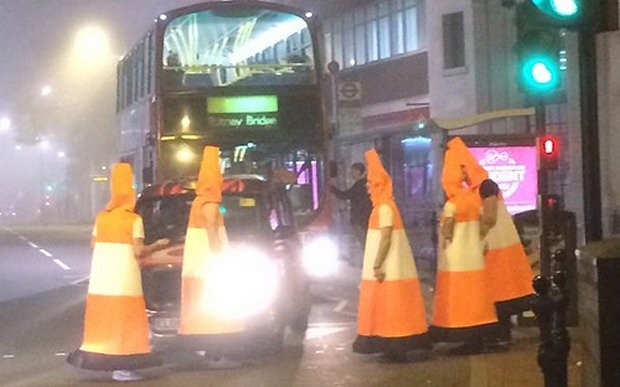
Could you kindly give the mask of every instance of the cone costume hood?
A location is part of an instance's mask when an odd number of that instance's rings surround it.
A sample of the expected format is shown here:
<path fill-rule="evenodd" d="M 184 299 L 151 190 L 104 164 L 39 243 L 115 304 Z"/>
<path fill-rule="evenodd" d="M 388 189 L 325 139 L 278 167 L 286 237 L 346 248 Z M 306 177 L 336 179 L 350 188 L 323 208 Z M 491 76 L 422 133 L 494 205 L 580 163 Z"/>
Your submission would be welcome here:
<path fill-rule="evenodd" d="M 367 163 L 367 178 L 369 189 L 369 193 L 373 206 L 377 206 L 383 203 L 386 203 L 394 200 L 393 195 L 392 180 L 383 166 L 379 156 L 375 149 L 371 149 L 366 152 L 365 155 Z"/>
<path fill-rule="evenodd" d="M 133 186 L 133 175 L 131 166 L 127 163 L 118 163 L 113 166 L 111 177 L 111 198 L 105 208 L 106 211 L 111 211 L 118 208 L 122 208 L 132 212 L 136 204 L 135 193 Z"/>
<path fill-rule="evenodd" d="M 196 196 L 204 203 L 220 203 L 222 199 L 222 193 L 223 179 L 219 164 L 219 156 L 220 150 L 218 147 L 210 146 L 205 146 L 203 153 L 203 157 L 199 172 L 196 188 Z"/>
<path fill-rule="evenodd" d="M 466 168 L 468 176 L 467 184 L 469 188 L 478 188 L 483 181 L 488 178 L 488 172 L 480 166 L 478 162 L 468 149 L 460 137 L 455 137 L 447 143 L 447 148 L 445 154 L 442 175 L 442 184 L 447 197 L 449 199 L 459 194 L 465 188 L 462 179 L 462 174 L 461 165 Z"/>

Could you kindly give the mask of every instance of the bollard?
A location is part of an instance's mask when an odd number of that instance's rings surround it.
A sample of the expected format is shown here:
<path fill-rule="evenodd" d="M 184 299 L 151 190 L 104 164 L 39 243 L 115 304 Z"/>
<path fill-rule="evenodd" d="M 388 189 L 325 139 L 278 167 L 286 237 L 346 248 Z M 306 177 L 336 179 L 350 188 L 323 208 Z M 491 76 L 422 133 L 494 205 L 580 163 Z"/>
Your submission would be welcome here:
<path fill-rule="evenodd" d="M 568 297 L 565 290 L 566 278 L 562 270 L 557 270 L 551 280 L 543 276 L 536 276 L 532 283 L 537 294 L 532 308 L 538 320 L 540 333 L 540 341 L 538 351 L 538 363 L 543 374 L 545 387 L 567 387 L 567 364 L 570 347 L 570 339 L 566 325 L 566 309 L 568 302 Z"/>

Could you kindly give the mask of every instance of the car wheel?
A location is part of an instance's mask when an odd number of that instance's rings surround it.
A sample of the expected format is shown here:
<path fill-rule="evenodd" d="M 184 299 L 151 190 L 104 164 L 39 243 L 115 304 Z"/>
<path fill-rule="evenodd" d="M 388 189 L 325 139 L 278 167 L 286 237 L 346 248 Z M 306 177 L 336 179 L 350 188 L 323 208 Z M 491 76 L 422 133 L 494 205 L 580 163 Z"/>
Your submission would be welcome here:
<path fill-rule="evenodd" d="M 310 313 L 306 312 L 304 313 L 300 313 L 291 320 L 290 327 L 291 331 L 296 334 L 302 334 L 306 332 L 308 328 L 309 320 L 309 314 Z"/>

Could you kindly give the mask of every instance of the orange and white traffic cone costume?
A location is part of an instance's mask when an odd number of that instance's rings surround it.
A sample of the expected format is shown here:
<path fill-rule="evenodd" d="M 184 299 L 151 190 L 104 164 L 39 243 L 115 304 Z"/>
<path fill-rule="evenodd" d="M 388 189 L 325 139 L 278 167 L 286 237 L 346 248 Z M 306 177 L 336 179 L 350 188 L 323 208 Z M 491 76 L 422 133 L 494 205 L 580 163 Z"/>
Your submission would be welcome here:
<path fill-rule="evenodd" d="M 517 314 L 530 309 L 530 301 L 534 293 L 532 282 L 533 275 L 531 267 L 515 225 L 496 184 L 490 180 L 483 183 L 483 189 L 486 182 L 495 192 L 487 198 L 483 190 L 483 200 L 497 200 L 497 211 L 495 224 L 488 232 L 485 238 L 486 250 L 485 256 L 490 290 L 491 295 L 496 304 L 498 315 L 508 315 Z"/>
<path fill-rule="evenodd" d="M 497 327 L 497 318 L 494 305 L 488 287 L 487 274 L 483 252 L 483 246 L 480 235 L 481 199 L 477 189 L 488 174 L 477 162 L 459 137 L 448 141 L 442 176 L 442 184 L 448 200 L 444 207 L 441 220 L 442 226 L 447 218 L 453 218 L 454 226 L 451 241 L 447 241 L 440 231 L 440 241 L 433 318 L 430 331 L 435 341 L 466 342 L 493 335 Z M 463 183 L 462 165 L 466 167 L 469 178 L 467 187 Z"/>
<path fill-rule="evenodd" d="M 211 251 L 209 238 L 206 228 L 207 224 L 203 214 L 203 206 L 208 203 L 221 203 L 223 179 L 219 165 L 219 147 L 207 146 L 204 151 L 196 188 L 196 197 L 191 205 L 188 227 L 185 242 L 182 272 L 182 289 L 181 312 L 179 335 L 185 345 L 202 351 L 212 344 L 217 346 L 220 338 L 226 340 L 226 336 L 239 333 L 245 329 L 242 322 L 231 318 L 227 318 L 214 312 L 215 298 L 223 295 L 210 293 L 206 279 L 207 272 L 215 260 L 222 259 Z M 228 243 L 223 217 L 220 213 L 218 220 L 218 229 L 221 242 L 225 247 Z"/>
<path fill-rule="evenodd" d="M 159 361 L 152 356 L 149 341 L 149 331 L 145 303 L 142 290 L 140 268 L 134 252 L 133 239 L 144 238 L 144 231 L 141 217 L 133 211 L 135 200 L 131 168 L 129 164 L 121 163 L 114 166 L 111 178 L 111 199 L 103 211 L 98 214 L 93 233 L 95 242 L 86 304 L 83 339 L 80 349 L 70 354 L 68 358 L 69 363 L 82 368 L 98 370 L 128 370 L 158 365 Z"/>
<path fill-rule="evenodd" d="M 373 207 L 370 217 L 364 256 L 363 270 L 360 291 L 357 330 L 358 336 L 353 346 L 354 352 L 365 353 L 383 352 L 404 354 L 408 350 L 427 348 L 430 343 L 428 338 L 424 304 L 414 259 L 401 217 L 392 195 L 392 180 L 383 167 L 377 151 L 373 149 L 366 152 L 369 191 Z M 392 227 L 390 247 L 382 266 L 385 271 L 385 278 L 381 283 L 374 277 L 374 265 L 377 255 L 381 238 L 381 229 L 385 227 Z"/>

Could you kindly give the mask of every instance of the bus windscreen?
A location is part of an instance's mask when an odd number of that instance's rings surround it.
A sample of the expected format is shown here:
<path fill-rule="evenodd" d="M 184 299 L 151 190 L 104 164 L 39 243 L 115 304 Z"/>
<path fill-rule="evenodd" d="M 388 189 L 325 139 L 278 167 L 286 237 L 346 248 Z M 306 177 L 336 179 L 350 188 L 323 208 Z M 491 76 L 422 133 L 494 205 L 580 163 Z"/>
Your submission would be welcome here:
<path fill-rule="evenodd" d="M 169 88 L 223 87 L 312 85 L 316 83 L 316 78 L 312 40 L 306 20 L 296 14 L 261 8 L 250 8 L 241 10 L 237 7 L 234 11 L 216 10 L 206 10 L 183 15 L 171 21 L 167 27 L 164 37 L 164 45 L 163 66 L 166 79 L 165 85 Z"/>

